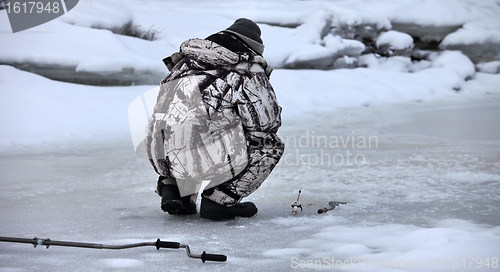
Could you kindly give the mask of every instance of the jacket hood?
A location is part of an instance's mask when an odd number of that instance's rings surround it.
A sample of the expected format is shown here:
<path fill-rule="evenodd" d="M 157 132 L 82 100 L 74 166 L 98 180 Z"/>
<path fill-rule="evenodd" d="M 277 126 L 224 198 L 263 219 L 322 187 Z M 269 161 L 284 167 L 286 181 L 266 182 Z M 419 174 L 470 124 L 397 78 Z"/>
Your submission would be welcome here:
<path fill-rule="evenodd" d="M 198 62 L 204 63 L 210 66 L 234 66 L 244 62 L 260 64 L 268 76 L 271 74 L 272 70 L 267 64 L 267 63 L 263 57 L 255 54 L 249 53 L 238 54 L 212 41 L 201 39 L 190 39 L 181 44 L 179 53 L 175 53 L 171 57 L 167 58 L 166 62 L 170 61 L 172 68 L 178 61 L 182 60 L 181 55 Z M 168 63 L 166 67 L 169 67 Z"/>

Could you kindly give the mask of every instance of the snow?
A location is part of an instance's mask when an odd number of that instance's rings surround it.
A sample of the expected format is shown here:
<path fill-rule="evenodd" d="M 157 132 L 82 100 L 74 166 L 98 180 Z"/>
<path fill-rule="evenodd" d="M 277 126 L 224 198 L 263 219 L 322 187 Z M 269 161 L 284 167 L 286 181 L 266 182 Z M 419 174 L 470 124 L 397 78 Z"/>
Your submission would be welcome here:
<path fill-rule="evenodd" d="M 127 108 L 131 100 L 145 90 L 145 86 L 129 87 L 97 87 L 57 82 L 4 65 L 0 65 L 0 115 L 0 122 L 2 126 L 0 133 L 0 149 L 6 149 L 21 145 L 33 145 L 45 143 L 61 143 L 78 139 L 83 140 L 88 139 L 111 138 L 129 131 L 128 127 Z"/>
<path fill-rule="evenodd" d="M 300 42 L 313 44 L 319 42 L 326 34 L 330 32 L 332 14 L 327 11 L 322 10 L 311 14 L 309 14 L 302 24 L 296 28 L 295 34 Z"/>
<path fill-rule="evenodd" d="M 462 78 L 468 78 L 472 76 L 475 72 L 475 68 L 473 63 L 465 55 L 458 51 L 446 51 L 441 54 L 435 59 L 433 61 L 431 65 L 433 67 L 439 67 L 448 68 L 453 70 Z"/>
<path fill-rule="evenodd" d="M 124 6 L 116 5 L 116 2 L 103 0 L 105 1 L 79 1 L 78 8 L 62 16 L 61 20 L 67 23 L 84 27 L 110 29 L 123 29 L 128 24 L 130 24 L 133 18 L 132 13 L 129 9 Z"/>
<path fill-rule="evenodd" d="M 33 62 L 66 66 L 77 66 L 79 71 L 104 71 L 113 72 L 129 69 L 144 71 L 164 72 L 164 68 L 158 60 L 174 52 L 182 41 L 194 37 L 204 38 L 217 30 L 224 29 L 236 18 L 245 16 L 260 22 L 266 46 L 265 55 L 273 67 L 282 67 L 294 59 L 304 59 L 304 51 L 311 48 L 322 56 L 331 56 L 333 51 L 308 45 L 321 43 L 322 34 L 330 25 L 335 28 L 372 28 L 376 30 L 389 30 L 391 26 L 390 20 L 426 25 L 446 26 L 451 24 L 465 27 L 447 37 L 443 43 L 445 47 L 459 42 L 478 43 L 497 40 L 498 22 L 496 18 L 500 8 L 491 1 L 471 1 L 467 0 L 455 1 L 419 1 L 417 7 L 412 0 L 398 1 L 397 5 L 392 1 L 337 1 L 333 4 L 329 2 L 296 2 L 282 0 L 271 4 L 267 1 L 239 2 L 235 6 L 231 0 L 214 3 L 197 2 L 189 5 L 176 1 L 163 2 L 151 1 L 129 2 L 125 5 L 113 0 L 105 1 L 80 1 L 79 8 L 70 11 L 59 19 L 16 35 L 8 35 L 9 31 L 6 12 L 0 12 L 2 43 L 0 53 L 0 60 L 5 63 Z M 156 41 L 147 41 L 135 38 L 112 35 L 104 30 L 88 29 L 88 27 L 109 29 L 116 32 L 128 26 L 137 33 L 153 35 Z M 300 25 L 295 29 L 275 26 L 277 25 Z M 94 37 L 92 43 L 86 43 L 87 37 Z M 59 32 L 66 32 L 63 37 L 55 34 Z M 171 22 L 176 22 L 174 31 L 171 27 Z M 211 22 L 200 26 L 199 21 Z M 397 40 L 408 43 L 407 38 Z M 135 46 L 125 46 L 133 42 Z M 280 13 L 272 12 L 280 9 Z"/>
<path fill-rule="evenodd" d="M 411 65 L 409 58 L 397 57 L 390 58 L 380 63 L 373 63 L 369 65 L 370 69 L 360 68 L 349 70 L 323 71 L 314 71 L 276 70 L 272 76 L 272 83 L 276 90 L 280 102 L 289 109 L 284 115 L 284 119 L 291 119 L 308 112 L 326 111 L 338 108 L 367 105 L 378 105 L 382 103 L 403 101 L 430 100 L 454 95 L 450 90 L 461 87 L 465 83 L 464 79 L 471 76 L 474 72 L 474 66 L 463 54 L 456 52 L 445 52 L 434 60 L 431 64 L 432 68 L 413 73 L 404 73 Z"/>
<path fill-rule="evenodd" d="M 361 42 L 354 40 L 342 39 L 337 36 L 329 35 L 324 38 L 325 45 L 327 48 L 333 50 L 336 54 L 340 55 L 349 56 L 358 56 L 365 50 L 365 46 Z"/>
<path fill-rule="evenodd" d="M 464 26 L 457 31 L 446 36 L 441 45 L 441 46 L 445 48 L 451 46 L 451 45 L 462 44 L 468 45 L 473 44 L 496 43 L 496 44 L 500 43 L 500 18 L 496 18 L 492 19 L 486 19 L 478 21 L 469 22 L 463 25 Z"/>
<path fill-rule="evenodd" d="M 262 187 L 249 197 L 260 209 L 255 218 L 213 222 L 195 216 L 177 217 L 164 214 L 159 207 L 160 198 L 154 193 L 157 177 L 146 159 L 136 156 L 133 144 L 140 137 L 158 89 L 157 85 L 103 87 L 65 83 L 48 79 L 7 65 L 0 65 L 0 195 L 1 235 L 112 244 L 154 242 L 157 238 L 189 244 L 194 254 L 204 252 L 228 255 L 226 264 L 204 263 L 188 258 L 183 250 L 142 248 L 115 251 L 53 247 L 48 249 L 27 245 L 0 243 L 0 271 L 99 271 L 103 270 L 154 271 L 176 270 L 204 271 L 288 271 L 296 269 L 338 271 L 491 271 L 500 250 L 499 203 L 500 155 L 500 78 L 497 61 L 493 58 L 474 65 L 470 58 L 458 50 L 429 51 L 426 60 L 414 61 L 408 56 L 377 57 L 373 54 L 360 55 L 367 47 L 353 37 L 360 33 L 374 33 L 378 45 L 388 44 L 395 50 L 410 48 L 414 42 L 410 36 L 390 29 L 397 23 L 439 27 L 460 27 L 442 42 L 445 47 L 459 44 L 498 43 L 498 1 L 450 0 L 412 0 L 264 1 L 158 1 L 93 1 L 87 0 L 60 18 L 30 30 L 11 34 L 5 11 L 0 10 L 0 62 L 64 66 L 80 72 L 98 72 L 104 75 L 127 70 L 165 74 L 162 58 L 176 51 L 180 43 L 188 38 L 203 38 L 230 25 L 236 18 L 247 17 L 258 21 L 266 47 L 264 56 L 275 69 L 271 81 L 283 110 L 283 125 L 279 133 L 287 147 L 282 160 Z M 290 205 L 301 187 L 303 211 L 296 216 L 290 216 Z M 127 26 L 138 32 L 155 34 L 152 41 L 120 34 Z M 332 200 L 349 202 L 321 215 L 315 212 Z M 315 65 L 323 69 L 350 67 L 336 70 L 280 69 L 288 65 L 304 68 Z M 327 139 L 331 145 L 312 144 L 312 139 Z M 364 139 L 374 140 L 368 145 L 359 144 Z M 136 115 L 129 119 L 130 108 Z"/>
<path fill-rule="evenodd" d="M 128 122 L 123 114 L 127 109 L 133 98 L 148 91 L 154 86 L 120 87 L 101 87 L 85 86 L 54 81 L 6 66 L 0 66 L 1 93 L 3 98 L 0 103 L 2 114 L 0 118 L 4 128 L 0 133 L 0 148 L 23 145 L 65 141 L 71 139 L 101 137 L 112 137 L 116 133 L 128 131 Z M 370 69 L 362 68 L 327 71 L 307 70 L 275 70 L 271 78 L 281 105 L 287 110 L 283 112 L 283 120 L 291 120 L 303 115 L 330 111 L 334 109 L 358 106 L 378 105 L 390 102 L 425 101 L 454 96 L 453 89 L 461 89 L 465 83 L 464 79 L 474 75 L 474 65 L 460 52 L 447 51 L 436 57 L 431 64 L 432 68 L 413 73 L 405 73 L 411 66 L 409 59 L 401 57 L 392 57 L 381 63 L 373 63 L 369 65 Z M 151 106 L 156 100 L 156 95 L 149 95 L 146 102 Z M 134 126 L 143 131 L 146 119 Z M 44 95 L 38 95 L 41 91 L 39 86 L 43 86 Z M 83 124 L 74 120 L 86 120 Z M 47 125 L 43 120 L 52 120 Z M 22 120 L 32 120 L 32 122 L 22 122 Z M 38 112 L 34 117 L 32 112 Z"/>
<path fill-rule="evenodd" d="M 308 43 L 300 43 L 295 51 L 288 56 L 284 62 L 284 66 L 290 68 L 306 68 L 311 67 L 323 69 L 333 66 L 334 61 L 340 57 L 346 57 L 350 56 L 357 57 L 364 51 L 365 47 L 361 42 L 355 40 L 343 39 L 336 35 L 328 34 L 322 38 L 315 37 L 314 42 Z M 301 29 L 298 28 L 295 34 L 299 33 Z M 308 33 L 312 33 L 309 30 Z"/>
<path fill-rule="evenodd" d="M 337 1 L 340 6 L 354 6 L 361 10 L 381 15 L 395 22 L 416 24 L 421 26 L 430 25 L 439 26 L 456 25 L 460 25 L 472 20 L 488 18 L 495 18 L 500 8 L 494 0 L 481 1 L 467 0 L 455 1 L 457 0 L 421 0 L 417 1 L 409 0 L 400 0 L 396 3 L 391 0 L 372 1 L 354 0 L 343 0 Z"/>
<path fill-rule="evenodd" d="M 0 15 L 0 30 L 3 36 L 0 48 L 1 55 L 0 60 L 4 63 L 35 63 L 47 65 L 56 65 L 73 67 L 78 71 L 95 71 L 114 72 L 126 69 L 134 69 L 145 72 L 150 71 L 164 71 L 161 59 L 166 56 L 163 50 L 165 46 L 164 42 L 151 42 L 126 36 L 116 35 L 106 29 L 92 29 L 63 23 L 58 19 L 39 26 L 32 30 L 21 32 L 15 35 L 9 34 L 9 26 L 6 13 L 2 11 Z"/>
<path fill-rule="evenodd" d="M 491 61 L 493 62 L 481 63 L 480 63 L 477 65 L 478 71 L 485 73 L 497 74 L 500 73 L 500 61 Z"/>
<path fill-rule="evenodd" d="M 388 31 L 383 33 L 377 38 L 376 43 L 377 47 L 380 47 L 384 45 L 388 45 L 390 49 L 398 50 L 411 49 L 413 46 L 413 39 L 410 35 L 396 31 Z"/>
<path fill-rule="evenodd" d="M 365 67 L 372 69 L 380 69 L 386 71 L 403 72 L 418 71 L 420 70 L 419 66 L 426 63 L 420 62 L 417 64 L 413 64 L 410 58 L 408 57 L 397 56 L 389 57 L 385 59 L 376 57 L 372 55 L 366 55 L 359 58 L 359 65 Z M 427 63 L 425 68 L 427 68 L 430 66 L 430 62 L 427 66 Z"/>
<path fill-rule="evenodd" d="M 378 30 L 391 29 L 391 23 L 389 19 L 379 13 L 374 12 L 370 10 L 365 11 L 360 7 L 364 6 L 364 3 L 355 3 L 352 5 L 350 4 L 344 7 L 339 7 L 344 4 L 340 2 L 328 7 L 332 9 L 333 21 L 332 19 L 334 25 L 367 25 L 372 26 Z"/>

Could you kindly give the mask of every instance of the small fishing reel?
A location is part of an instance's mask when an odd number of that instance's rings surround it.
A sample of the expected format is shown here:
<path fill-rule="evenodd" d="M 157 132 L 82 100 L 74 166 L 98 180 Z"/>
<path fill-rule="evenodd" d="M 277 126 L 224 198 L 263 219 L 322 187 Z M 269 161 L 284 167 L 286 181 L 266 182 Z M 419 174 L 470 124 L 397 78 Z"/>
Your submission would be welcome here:
<path fill-rule="evenodd" d="M 302 207 L 300 202 L 296 201 L 291 204 L 292 210 L 291 214 L 294 215 L 295 215 L 298 213 L 299 207 L 301 212 L 302 211 Z"/>

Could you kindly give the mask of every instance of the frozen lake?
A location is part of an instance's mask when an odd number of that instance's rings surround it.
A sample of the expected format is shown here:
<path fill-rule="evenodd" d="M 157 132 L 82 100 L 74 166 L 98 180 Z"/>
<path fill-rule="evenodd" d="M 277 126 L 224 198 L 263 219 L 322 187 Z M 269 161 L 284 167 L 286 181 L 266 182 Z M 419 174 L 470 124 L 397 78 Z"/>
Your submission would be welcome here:
<path fill-rule="evenodd" d="M 155 195 L 156 176 L 145 159 L 136 157 L 127 134 L 113 142 L 90 142 L 54 147 L 47 146 L 4 153 L 0 155 L 0 211 L 2 219 L 0 235 L 115 244 L 141 241 L 168 240 L 189 244 L 194 253 L 208 252 L 228 255 L 227 263 L 202 263 L 198 260 L 188 258 L 182 250 L 156 250 L 152 247 L 116 251 L 54 247 L 33 249 L 31 245 L 0 243 L 0 271 L 223 271 L 273 271 L 341 269 L 327 261 L 357 258 L 356 266 L 342 267 L 344 271 L 493 271 L 494 258 L 500 257 L 500 118 L 500 94 L 488 94 L 476 96 L 460 96 L 444 101 L 399 104 L 338 110 L 285 123 L 280 133 L 288 145 L 285 155 L 271 176 L 257 192 L 249 197 L 260 209 L 255 218 L 221 222 L 206 221 L 198 216 L 174 217 L 160 211 L 160 198 Z M 290 205 L 301 187 L 303 212 L 294 217 L 290 215 Z M 326 214 L 319 215 L 315 212 L 331 200 L 350 202 Z M 373 266 L 373 260 L 385 260 L 384 265 Z M 399 261 L 414 261 L 417 265 L 402 265 Z M 482 261 L 480 266 L 470 268 L 478 258 Z M 322 260 L 313 267 L 307 263 Z"/>

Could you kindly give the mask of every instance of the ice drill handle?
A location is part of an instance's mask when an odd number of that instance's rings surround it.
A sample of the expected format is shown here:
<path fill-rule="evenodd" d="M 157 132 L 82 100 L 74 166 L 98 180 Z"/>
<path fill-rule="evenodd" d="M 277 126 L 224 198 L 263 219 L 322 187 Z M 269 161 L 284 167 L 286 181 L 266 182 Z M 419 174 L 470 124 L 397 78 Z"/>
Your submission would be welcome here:
<path fill-rule="evenodd" d="M 159 239 L 158 238 L 155 244 L 155 245 L 158 251 L 161 248 L 171 248 L 176 249 L 180 248 L 180 243 L 176 242 L 162 241 Z"/>
<path fill-rule="evenodd" d="M 227 256 L 223 255 L 215 254 L 209 254 L 204 251 L 201 255 L 201 259 L 203 263 L 206 261 L 211 261 L 224 262 L 227 260 Z"/>

